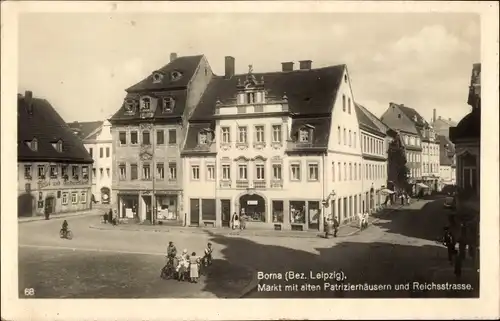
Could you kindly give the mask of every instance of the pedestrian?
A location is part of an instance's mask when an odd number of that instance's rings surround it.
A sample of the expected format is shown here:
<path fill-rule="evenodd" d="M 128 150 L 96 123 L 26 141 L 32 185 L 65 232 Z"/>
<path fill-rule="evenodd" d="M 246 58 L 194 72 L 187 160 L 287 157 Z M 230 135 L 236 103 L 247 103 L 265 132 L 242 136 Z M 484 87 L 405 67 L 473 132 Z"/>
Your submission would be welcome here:
<path fill-rule="evenodd" d="M 190 282 L 192 283 L 196 283 L 198 282 L 199 274 L 199 265 L 200 261 L 195 252 L 192 252 L 191 256 L 189 258 L 190 278 Z"/>
<path fill-rule="evenodd" d="M 49 210 L 47 206 L 45 206 L 44 210 L 45 220 L 49 220 L 50 219 L 50 215 Z"/>
<path fill-rule="evenodd" d="M 401 192 L 400 197 L 401 205 L 404 205 L 404 194 L 402 193 Z"/>
<path fill-rule="evenodd" d="M 358 213 L 357 216 L 359 225 L 359 229 L 362 230 L 364 227 L 364 214 L 362 213 Z"/>
<path fill-rule="evenodd" d="M 448 259 L 451 265 L 452 263 L 453 265 L 453 259 L 456 253 L 455 246 L 455 244 L 453 236 L 448 227 L 444 227 L 444 236 L 443 238 L 444 244 L 447 248 L 448 252 Z"/>
<path fill-rule="evenodd" d="M 333 223 L 332 219 L 328 217 L 325 222 L 325 238 L 330 238 L 333 233 Z"/>
<path fill-rule="evenodd" d="M 111 222 L 112 222 L 113 218 L 113 212 L 111 208 L 110 207 L 108 214 L 108 221 Z"/>
<path fill-rule="evenodd" d="M 103 215 L 103 218 L 105 225 L 108 221 L 108 214 L 106 211 Z"/>
<path fill-rule="evenodd" d="M 334 233 L 333 235 L 336 239 L 338 231 L 339 227 L 339 222 L 338 217 L 334 217 L 333 222 L 333 231 Z"/>
<path fill-rule="evenodd" d="M 365 212 L 363 215 L 363 227 L 365 230 L 368 226 L 368 220 L 369 216 L 368 212 Z"/>
<path fill-rule="evenodd" d="M 248 216 L 243 212 L 240 216 L 240 230 L 244 230 L 246 227 L 246 223 Z"/>

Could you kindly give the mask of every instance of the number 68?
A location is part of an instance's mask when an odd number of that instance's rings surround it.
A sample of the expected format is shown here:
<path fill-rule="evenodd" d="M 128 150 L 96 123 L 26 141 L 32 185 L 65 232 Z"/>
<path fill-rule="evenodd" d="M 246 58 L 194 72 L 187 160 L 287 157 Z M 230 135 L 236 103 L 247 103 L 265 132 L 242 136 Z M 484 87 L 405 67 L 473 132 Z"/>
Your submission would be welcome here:
<path fill-rule="evenodd" d="M 24 295 L 29 296 L 33 296 L 35 294 L 35 290 L 32 288 L 25 288 L 24 291 Z"/>

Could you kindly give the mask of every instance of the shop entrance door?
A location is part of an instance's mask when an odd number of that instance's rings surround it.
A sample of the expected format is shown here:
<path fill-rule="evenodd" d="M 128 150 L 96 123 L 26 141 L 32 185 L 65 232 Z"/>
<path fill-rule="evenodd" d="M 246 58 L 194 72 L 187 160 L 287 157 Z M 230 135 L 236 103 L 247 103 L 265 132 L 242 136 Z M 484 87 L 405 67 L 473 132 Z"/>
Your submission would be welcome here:
<path fill-rule="evenodd" d="M 199 199 L 190 199 L 190 225 L 193 226 L 199 226 L 200 220 L 200 204 Z"/>
<path fill-rule="evenodd" d="M 231 211 L 231 201 L 226 199 L 222 200 L 221 201 L 221 216 L 222 226 L 225 227 L 230 227 Z"/>

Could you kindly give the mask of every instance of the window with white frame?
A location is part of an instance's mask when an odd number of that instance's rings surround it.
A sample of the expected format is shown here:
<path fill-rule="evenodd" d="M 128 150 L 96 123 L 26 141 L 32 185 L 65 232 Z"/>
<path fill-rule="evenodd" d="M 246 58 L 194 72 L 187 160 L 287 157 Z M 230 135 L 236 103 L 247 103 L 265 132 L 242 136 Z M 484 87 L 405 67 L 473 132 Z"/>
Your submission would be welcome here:
<path fill-rule="evenodd" d="M 126 178 L 126 165 L 124 164 L 119 164 L 119 179 L 121 180 L 125 180 Z M 93 172 L 95 173 L 95 171 Z M 95 174 L 93 175 L 95 176 Z"/>
<path fill-rule="evenodd" d="M 80 194 L 80 202 L 82 203 L 86 203 L 87 201 L 87 191 L 82 191 Z"/>
<path fill-rule="evenodd" d="M 309 130 L 305 128 L 301 128 L 299 131 L 299 142 L 304 143 L 309 142 L 310 137 L 309 136 L 310 132 Z"/>
<path fill-rule="evenodd" d="M 358 177 L 360 181 L 362 178 L 362 165 L 360 164 L 358 164 L 358 171 L 359 169 Z"/>
<path fill-rule="evenodd" d="M 353 179 L 352 164 L 353 163 L 349 163 L 349 180 L 352 180 Z"/>
<path fill-rule="evenodd" d="M 199 145 L 203 145 L 207 144 L 207 133 L 203 131 L 204 132 L 200 132 L 198 136 L 198 141 Z"/>
<path fill-rule="evenodd" d="M 69 200 L 68 201 L 68 196 L 69 196 L 68 192 L 63 192 L 62 195 L 62 205 L 67 205 Z"/>
<path fill-rule="evenodd" d="M 25 165 L 24 168 L 24 177 L 28 179 L 31 179 L 32 177 L 32 166 L 30 165 Z"/>
<path fill-rule="evenodd" d="M 348 164 L 344 162 L 344 180 L 348 180 L 347 165 Z"/>
<path fill-rule="evenodd" d="M 50 165 L 50 177 L 53 178 L 57 178 L 58 174 L 57 167 L 57 165 Z"/>
<path fill-rule="evenodd" d="M 78 201 L 78 197 L 77 192 L 72 192 L 71 195 L 71 200 L 72 204 L 76 204 Z"/>
<path fill-rule="evenodd" d="M 207 180 L 214 180 L 215 178 L 215 165 L 211 164 L 209 165 L 207 165 Z"/>
<path fill-rule="evenodd" d="M 77 177 L 78 179 L 79 171 L 79 167 L 77 166 L 72 166 L 72 177 L 76 179 Z"/>
<path fill-rule="evenodd" d="M 259 180 L 265 180 L 265 168 L 264 164 L 257 164 L 255 165 L 256 173 L 256 179 Z"/>
<path fill-rule="evenodd" d="M 351 137 L 352 133 L 350 129 L 349 131 L 348 144 L 351 148 L 352 144 L 352 135 Z"/>
<path fill-rule="evenodd" d="M 357 180 L 357 163 L 354 163 L 354 180 Z"/>
<path fill-rule="evenodd" d="M 260 125 L 256 125 L 258 126 L 255 126 L 255 133 L 256 143 L 264 143 L 265 139 L 265 137 L 264 126 Z"/>
<path fill-rule="evenodd" d="M 291 167 L 291 180 L 297 181 L 300 180 L 301 177 L 300 172 L 300 164 L 298 163 L 294 163 L 290 165 Z"/>
<path fill-rule="evenodd" d="M 353 147 L 356 148 L 357 134 L 354 130 L 353 137 Z"/>
<path fill-rule="evenodd" d="M 238 143 L 247 143 L 247 127 L 243 126 L 239 126 L 238 129 Z"/>
<path fill-rule="evenodd" d="M 273 125 L 272 128 L 272 141 L 275 143 L 281 143 L 282 139 L 282 126 L 280 125 Z"/>
<path fill-rule="evenodd" d="M 342 175 L 341 168 L 341 164 L 342 163 L 338 162 L 338 180 L 341 181 L 342 181 Z"/>
<path fill-rule="evenodd" d="M 169 180 L 173 180 L 171 181 L 177 180 L 177 163 L 175 162 L 169 162 Z"/>
<path fill-rule="evenodd" d="M 221 127 L 222 144 L 223 143 L 230 143 L 230 127 Z"/>
<path fill-rule="evenodd" d="M 159 179 L 164 179 L 165 175 L 164 163 L 157 163 L 156 166 L 157 174 L 156 178 Z"/>
<path fill-rule="evenodd" d="M 336 177 L 335 172 L 336 168 L 335 167 L 335 162 L 332 162 L 332 180 L 334 183 L 335 179 L 335 175 Z"/>
<path fill-rule="evenodd" d="M 341 144 L 341 129 L 339 125 L 337 131 L 338 140 L 338 144 Z"/>
<path fill-rule="evenodd" d="M 223 164 L 222 167 L 222 179 L 225 180 L 229 180 L 231 179 L 231 175 L 230 172 L 231 166 L 228 164 Z"/>
<path fill-rule="evenodd" d="M 199 165 L 192 165 L 191 168 L 191 179 L 194 180 L 199 180 L 200 174 Z"/>
<path fill-rule="evenodd" d="M 141 99 L 141 110 L 150 110 L 151 104 L 151 99 L 148 97 L 146 97 Z"/>
<path fill-rule="evenodd" d="M 308 176 L 308 180 L 313 181 L 317 181 L 319 178 L 319 167 L 317 163 L 309 163 L 308 166 L 308 171 L 309 175 Z"/>
<path fill-rule="evenodd" d="M 247 164 L 239 164 L 238 167 L 238 179 L 241 180 L 247 180 L 248 178 L 248 169 Z"/>
<path fill-rule="evenodd" d="M 151 178 L 151 171 L 150 164 L 143 164 L 142 169 L 142 174 L 143 179 L 148 180 Z"/>
<path fill-rule="evenodd" d="M 274 164 L 272 165 L 273 173 L 273 180 L 282 180 L 282 168 L 281 164 Z"/>

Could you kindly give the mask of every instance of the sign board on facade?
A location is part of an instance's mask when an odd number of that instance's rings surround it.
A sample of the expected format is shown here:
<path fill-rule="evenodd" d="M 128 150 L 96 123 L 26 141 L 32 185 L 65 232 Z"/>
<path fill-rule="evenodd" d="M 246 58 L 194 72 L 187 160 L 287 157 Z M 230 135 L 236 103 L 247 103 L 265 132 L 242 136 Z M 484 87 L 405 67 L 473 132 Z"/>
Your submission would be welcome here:
<path fill-rule="evenodd" d="M 247 205 L 258 205 L 258 201 L 256 200 L 249 200 L 248 202 L 247 200 Z"/>

